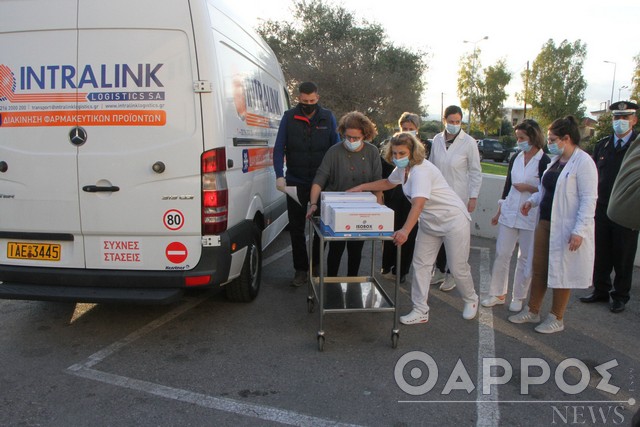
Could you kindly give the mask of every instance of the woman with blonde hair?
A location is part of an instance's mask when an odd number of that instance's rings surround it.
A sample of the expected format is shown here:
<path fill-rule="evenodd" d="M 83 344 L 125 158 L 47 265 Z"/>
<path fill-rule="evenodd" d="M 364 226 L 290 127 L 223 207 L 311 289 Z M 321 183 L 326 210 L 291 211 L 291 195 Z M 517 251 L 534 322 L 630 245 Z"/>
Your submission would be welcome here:
<path fill-rule="evenodd" d="M 404 193 L 411 202 L 411 209 L 403 226 L 394 232 L 393 237 L 395 245 L 402 245 L 407 242 L 410 231 L 418 223 L 418 231 L 412 265 L 413 271 L 411 296 L 413 304 L 412 311 L 399 319 L 404 324 L 426 323 L 429 318 L 429 307 L 427 303 L 432 269 L 442 242 L 447 249 L 450 271 L 458 284 L 458 289 L 464 302 L 463 318 L 469 320 L 477 315 L 478 297 L 475 291 L 468 260 L 470 245 L 470 216 L 466 206 L 447 183 L 442 174 L 433 164 L 425 160 L 425 147 L 412 135 L 405 132 L 394 134 L 387 145 L 384 154 L 387 161 L 394 163 L 396 167 L 388 178 L 356 186 L 348 191 L 384 191 L 401 184 Z"/>

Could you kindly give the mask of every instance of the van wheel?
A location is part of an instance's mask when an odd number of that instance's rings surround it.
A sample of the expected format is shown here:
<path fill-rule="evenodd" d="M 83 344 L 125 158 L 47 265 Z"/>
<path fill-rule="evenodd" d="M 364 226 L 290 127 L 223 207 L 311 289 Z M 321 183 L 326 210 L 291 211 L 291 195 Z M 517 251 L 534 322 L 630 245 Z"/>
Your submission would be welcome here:
<path fill-rule="evenodd" d="M 249 302 L 255 299 L 258 294 L 261 282 L 262 262 L 261 234 L 258 228 L 254 227 L 252 240 L 248 247 L 240 276 L 235 279 L 226 286 L 226 295 L 229 300 L 235 302 Z"/>

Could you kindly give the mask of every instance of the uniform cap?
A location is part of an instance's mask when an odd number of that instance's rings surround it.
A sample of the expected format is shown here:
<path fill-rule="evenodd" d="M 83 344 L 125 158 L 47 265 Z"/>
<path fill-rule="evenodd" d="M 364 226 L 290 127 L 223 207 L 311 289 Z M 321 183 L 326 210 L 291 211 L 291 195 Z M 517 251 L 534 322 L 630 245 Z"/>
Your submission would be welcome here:
<path fill-rule="evenodd" d="M 635 114 L 640 107 L 635 103 L 630 101 L 619 101 L 610 105 L 609 108 L 614 116 L 618 115 L 625 116 L 631 114 Z"/>

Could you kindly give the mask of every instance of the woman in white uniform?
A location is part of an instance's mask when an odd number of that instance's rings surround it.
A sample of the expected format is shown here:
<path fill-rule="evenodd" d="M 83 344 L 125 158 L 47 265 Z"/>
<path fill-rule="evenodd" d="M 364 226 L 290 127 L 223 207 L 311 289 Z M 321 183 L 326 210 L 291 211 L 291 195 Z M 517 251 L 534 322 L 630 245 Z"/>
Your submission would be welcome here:
<path fill-rule="evenodd" d="M 515 131 L 520 152 L 510 162 L 502 197 L 498 202 L 498 211 L 491 221 L 492 225 L 499 225 L 496 243 L 496 251 L 488 297 L 482 300 L 481 304 L 486 307 L 505 304 L 511 259 L 516 243 L 519 243 L 518 256 L 513 281 L 512 298 L 509 307 L 510 311 L 518 312 L 522 310 L 523 302 L 528 296 L 531 274 L 531 266 L 535 228 L 537 221 L 537 208 L 533 208 L 526 217 L 520 211 L 520 207 L 533 193 L 537 192 L 541 177 L 550 161 L 549 157 L 542 150 L 544 143 L 542 132 L 536 121 L 527 119 L 516 126 Z"/>
<path fill-rule="evenodd" d="M 594 221 L 597 193 L 598 178 L 595 164 L 591 157 L 579 147 L 580 134 L 577 120 L 572 115 L 555 121 L 548 127 L 548 145 L 550 153 L 555 156 L 543 176 L 539 188 L 522 206 L 522 213 L 527 216 L 533 207 L 539 206 L 539 221 L 535 231 L 532 270 L 531 293 L 528 304 L 519 314 L 509 317 L 509 321 L 516 323 L 536 323 L 540 321 L 540 310 L 547 288 L 553 289 L 552 307 L 546 320 L 536 327 L 535 331 L 541 333 L 554 333 L 564 330 L 563 316 L 568 304 L 571 289 L 586 289 L 591 285 L 594 259 L 595 226 Z"/>
<path fill-rule="evenodd" d="M 396 231 L 393 236 L 395 245 L 401 245 L 406 242 L 411 229 L 418 223 L 418 232 L 413 259 L 412 297 L 413 308 L 410 313 L 399 318 L 403 324 L 427 323 L 429 316 L 429 307 L 427 303 L 432 269 L 442 242 L 447 250 L 448 264 L 464 302 L 463 318 L 469 320 L 477 315 L 478 297 L 475 291 L 468 260 L 470 245 L 470 216 L 466 206 L 450 187 L 438 169 L 425 158 L 425 146 L 409 133 L 396 133 L 390 140 L 383 154 L 386 160 L 394 163 L 396 167 L 388 178 L 356 186 L 348 191 L 384 191 L 401 184 L 404 193 L 411 202 L 411 209 L 402 228 Z"/>

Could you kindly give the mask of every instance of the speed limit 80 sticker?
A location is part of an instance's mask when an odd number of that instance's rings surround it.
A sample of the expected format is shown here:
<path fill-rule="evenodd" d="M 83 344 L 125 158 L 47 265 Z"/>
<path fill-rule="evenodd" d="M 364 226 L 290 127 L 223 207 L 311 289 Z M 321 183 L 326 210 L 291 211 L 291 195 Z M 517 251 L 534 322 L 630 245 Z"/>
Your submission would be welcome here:
<path fill-rule="evenodd" d="M 165 212 L 163 219 L 164 226 L 168 229 L 174 231 L 181 229 L 184 224 L 184 216 L 182 212 L 176 209 L 172 209 Z"/>

